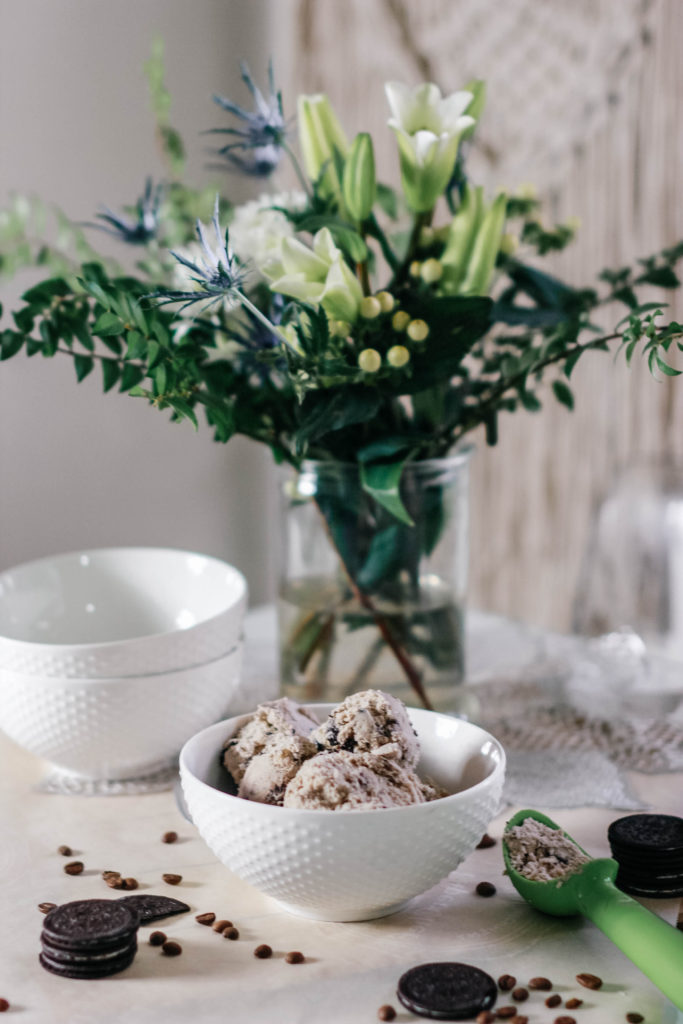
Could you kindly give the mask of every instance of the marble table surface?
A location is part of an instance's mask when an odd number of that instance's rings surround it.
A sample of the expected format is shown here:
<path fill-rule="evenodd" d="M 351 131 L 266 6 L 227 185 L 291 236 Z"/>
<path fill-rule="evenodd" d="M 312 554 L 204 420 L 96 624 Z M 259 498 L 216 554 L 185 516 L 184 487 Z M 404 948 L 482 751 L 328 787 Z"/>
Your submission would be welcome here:
<path fill-rule="evenodd" d="M 421 961 L 458 960 L 477 965 L 494 976 L 511 973 L 523 984 L 536 975 L 549 976 L 564 999 L 577 996 L 585 1001 L 573 1014 L 579 1024 L 618 1024 L 629 1011 L 642 1013 L 647 1024 L 681 1024 L 683 1017 L 589 921 L 549 919 L 526 907 L 502 873 L 500 844 L 473 853 L 453 874 L 393 916 L 375 921 L 347 924 L 316 922 L 291 915 L 223 868 L 179 811 L 172 792 L 110 797 L 83 797 L 48 794 L 38 788 L 47 766 L 0 735 L 0 883 L 2 915 L 0 930 L 0 996 L 10 1001 L 10 1014 L 26 1024 L 222 1023 L 353 1024 L 377 1020 L 377 1008 L 388 1002 L 396 1007 L 399 1022 L 417 1021 L 396 1000 L 396 984 L 402 972 Z M 40 902 L 111 896 L 100 875 L 107 868 L 139 879 L 140 891 L 175 896 L 190 904 L 192 912 L 141 928 L 139 952 L 132 966 L 114 978 L 76 982 L 49 974 L 39 966 Z M 620 812 L 597 807 L 551 813 L 594 856 L 609 856 L 605 829 Z M 634 791 L 658 811 L 683 813 L 683 777 L 676 775 L 628 775 Z M 270 612 L 251 614 L 248 629 L 247 663 L 249 673 L 274 672 L 275 659 Z M 473 616 L 469 632 L 498 636 L 495 657 L 502 661 L 515 644 L 527 642 L 501 621 Z M 195 922 L 195 915 L 208 910 L 233 921 L 241 935 L 231 942 Z M 562 1010 L 549 1010 L 538 991 L 520 1009 L 532 1024 L 551 1023 Z M 182 956 L 168 959 L 146 941 L 155 927 L 182 944 Z M 57 847 L 67 843 L 86 868 L 80 876 L 66 876 Z M 599 993 L 580 988 L 574 980 L 578 972 L 591 972 L 605 979 Z M 680 901 L 657 901 L 646 905 L 674 924 Z M 488 900 L 475 895 L 476 884 L 484 879 L 497 885 L 496 895 Z M 253 949 L 266 942 L 275 950 L 270 960 L 255 959 Z M 160 880 L 165 872 L 182 874 L 182 883 L 173 889 Z M 301 950 L 305 963 L 291 966 L 283 957 L 288 950 Z M 510 808 L 491 824 L 490 833 L 499 838 Z M 180 837 L 172 846 L 161 843 L 161 835 L 174 829 Z"/>

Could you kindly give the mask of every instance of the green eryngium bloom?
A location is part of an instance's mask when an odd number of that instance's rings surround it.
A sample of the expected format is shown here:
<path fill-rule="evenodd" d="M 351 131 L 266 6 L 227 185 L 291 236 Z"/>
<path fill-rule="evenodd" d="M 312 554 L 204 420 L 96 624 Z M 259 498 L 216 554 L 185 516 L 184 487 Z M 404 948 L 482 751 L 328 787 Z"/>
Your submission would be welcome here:
<path fill-rule="evenodd" d="M 408 206 L 417 213 L 430 211 L 450 181 L 457 156 L 459 142 L 463 132 L 474 123 L 474 119 L 464 113 L 474 98 L 472 92 L 460 91 L 443 98 L 440 89 L 434 83 L 424 83 L 413 89 L 401 83 L 391 82 L 384 86 L 393 117 L 387 122 L 397 135 L 402 183 Z"/>

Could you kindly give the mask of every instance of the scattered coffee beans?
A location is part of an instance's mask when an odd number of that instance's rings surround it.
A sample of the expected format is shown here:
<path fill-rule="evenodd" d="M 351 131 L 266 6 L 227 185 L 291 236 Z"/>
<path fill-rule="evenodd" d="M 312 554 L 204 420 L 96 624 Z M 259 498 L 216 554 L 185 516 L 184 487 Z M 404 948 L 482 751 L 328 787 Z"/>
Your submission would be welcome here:
<path fill-rule="evenodd" d="M 393 1006 L 386 1004 L 378 1008 L 377 1016 L 380 1021 L 385 1022 L 390 1022 L 395 1020 L 396 1016 L 396 1012 Z"/>
<path fill-rule="evenodd" d="M 52 909 L 58 905 L 52 902 L 43 902 L 38 904 L 38 908 L 42 913 L 46 914 Z"/>
<path fill-rule="evenodd" d="M 58 853 L 63 856 L 72 856 L 72 849 L 67 845 L 60 845 L 58 848 Z"/>
<path fill-rule="evenodd" d="M 166 940 L 162 946 L 162 953 L 167 956 L 172 957 L 179 956 L 182 952 L 182 948 L 179 943 L 171 940 Z"/>
<path fill-rule="evenodd" d="M 568 1016 L 560 1016 L 555 1019 L 554 1024 L 576 1024 L 575 1018 Z"/>
<path fill-rule="evenodd" d="M 177 841 L 178 836 L 177 832 L 173 831 L 167 831 L 161 836 L 161 841 L 166 844 L 171 844 Z"/>
<path fill-rule="evenodd" d="M 297 951 L 289 951 L 285 956 L 285 962 L 289 964 L 299 964 L 304 962 L 305 958 L 301 952 Z"/>
<path fill-rule="evenodd" d="M 239 937 L 239 932 L 236 927 L 232 926 L 232 927 L 225 928 L 222 932 L 223 937 L 232 940 L 237 940 Z"/>
<path fill-rule="evenodd" d="M 499 977 L 498 982 L 498 986 L 501 991 L 511 991 L 516 985 L 516 978 L 508 974 L 504 974 Z M 530 982 L 530 987 L 534 987 L 531 984 Z"/>
<path fill-rule="evenodd" d="M 475 1024 L 494 1024 L 495 1020 L 495 1014 L 490 1011 L 486 1010 L 479 1013 L 476 1018 Z"/>
<path fill-rule="evenodd" d="M 545 1001 L 545 1005 L 549 1008 L 553 1008 L 558 1006 L 561 1004 L 562 1000 L 560 995 L 555 993 L 548 997 Z"/>
<path fill-rule="evenodd" d="M 485 833 L 477 845 L 475 849 L 483 849 L 493 847 L 496 843 L 496 839 L 489 835 L 490 834 Z"/>
<path fill-rule="evenodd" d="M 166 934 L 161 931 L 153 931 L 150 935 L 148 940 L 150 945 L 155 946 L 160 946 L 164 944 L 167 940 Z"/>
<path fill-rule="evenodd" d="M 487 881 L 483 881 L 478 883 L 475 890 L 478 895 L 484 897 L 491 897 L 496 894 L 496 888 L 494 884 Z"/>
<path fill-rule="evenodd" d="M 234 925 L 231 921 L 224 919 L 220 919 L 215 921 L 212 926 L 214 931 L 222 933 L 225 930 L 230 928 Z"/>
<path fill-rule="evenodd" d="M 182 880 L 182 875 L 170 873 L 162 874 L 162 880 L 168 884 L 173 885 L 178 885 Z"/>
<path fill-rule="evenodd" d="M 630 1024 L 641 1024 L 644 1020 L 643 1015 L 637 1012 L 628 1012 L 625 1017 L 626 1021 Z"/>
<path fill-rule="evenodd" d="M 260 959 L 266 959 L 272 957 L 272 949 L 269 945 L 265 944 L 261 944 L 255 948 L 254 952 L 254 956 Z"/>
<path fill-rule="evenodd" d="M 579 998 L 573 997 L 566 1000 L 565 1004 L 565 1008 L 570 1009 L 577 1009 L 583 1004 L 583 1000 Z"/>
<path fill-rule="evenodd" d="M 126 878 L 122 880 L 122 888 L 126 891 L 130 891 L 134 890 L 138 888 L 138 881 L 134 878 Z"/>
<path fill-rule="evenodd" d="M 196 915 L 195 920 L 199 923 L 203 925 L 213 925 L 216 919 L 215 913 L 211 912 L 207 912 Z"/>
<path fill-rule="evenodd" d="M 4 998 L 0 998 L 0 1012 L 5 1012 L 10 1009 L 10 1004 L 8 1000 Z"/>
<path fill-rule="evenodd" d="M 532 990 L 548 991 L 552 989 L 552 983 L 548 978 L 542 977 L 533 977 L 528 984 L 528 988 Z"/>
<path fill-rule="evenodd" d="M 513 990 L 511 994 L 513 999 L 518 1002 L 526 1001 L 529 997 L 529 992 L 526 988 L 522 987 L 518 987 Z"/>
<path fill-rule="evenodd" d="M 588 973 L 581 973 L 576 976 L 576 981 L 583 986 L 592 990 L 597 990 L 601 988 L 603 983 L 602 979 L 595 975 Z"/>
<path fill-rule="evenodd" d="M 73 875 L 79 875 L 84 870 L 84 866 L 83 862 L 77 861 L 73 861 L 64 865 L 64 870 L 66 874 Z"/>
<path fill-rule="evenodd" d="M 117 875 L 113 874 L 109 874 L 105 879 L 106 885 L 112 889 L 121 890 L 125 888 L 125 884 L 124 879 Z"/>
<path fill-rule="evenodd" d="M 500 1019 L 510 1019 L 517 1015 L 517 1008 L 512 1005 L 507 1005 L 496 1008 L 495 1013 L 496 1017 Z"/>

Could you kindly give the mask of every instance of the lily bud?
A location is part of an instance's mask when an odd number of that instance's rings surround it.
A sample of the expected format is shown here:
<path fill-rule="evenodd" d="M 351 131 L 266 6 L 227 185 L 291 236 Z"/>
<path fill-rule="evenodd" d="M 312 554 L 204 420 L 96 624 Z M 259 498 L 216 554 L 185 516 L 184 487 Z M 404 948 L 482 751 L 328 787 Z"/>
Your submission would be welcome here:
<path fill-rule="evenodd" d="M 468 139 L 473 135 L 476 128 L 476 124 L 480 119 L 484 109 L 486 101 L 486 82 L 483 80 L 473 79 L 465 86 L 465 90 L 472 94 L 472 99 L 466 109 L 465 114 L 474 119 L 474 123 L 462 131 L 461 139 Z"/>
<path fill-rule="evenodd" d="M 353 142 L 344 167 L 342 183 L 343 197 L 346 208 L 353 219 L 361 223 L 368 218 L 374 205 L 376 193 L 375 161 L 372 141 L 369 133 L 359 133 Z"/>
<path fill-rule="evenodd" d="M 341 182 L 338 164 L 339 158 L 345 158 L 348 150 L 347 139 L 327 96 L 323 94 L 301 95 L 298 100 L 298 119 L 300 147 L 306 172 L 313 182 L 320 178 L 321 190 L 328 195 L 332 195 L 341 200 Z"/>
<path fill-rule="evenodd" d="M 507 199 L 505 193 L 500 193 L 484 216 L 478 232 L 461 291 L 467 295 L 487 295 L 499 250 L 505 222 Z"/>
<path fill-rule="evenodd" d="M 465 277 L 474 246 L 476 237 L 484 215 L 482 187 L 473 188 L 469 186 L 465 189 L 460 207 L 451 222 L 447 244 L 441 258 L 444 271 L 443 276 L 443 290 L 450 293 L 457 293 Z"/>

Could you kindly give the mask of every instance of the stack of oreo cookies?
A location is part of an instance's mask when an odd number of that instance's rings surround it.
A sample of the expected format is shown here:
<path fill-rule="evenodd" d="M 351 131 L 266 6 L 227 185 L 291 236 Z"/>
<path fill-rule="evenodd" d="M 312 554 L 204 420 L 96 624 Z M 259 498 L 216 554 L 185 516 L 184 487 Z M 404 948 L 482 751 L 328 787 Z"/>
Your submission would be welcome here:
<path fill-rule="evenodd" d="M 71 902 L 55 907 L 46 915 L 41 936 L 42 951 L 39 958 L 42 966 L 52 973 L 69 978 L 97 979 L 121 972 L 132 963 L 137 949 L 137 930 L 140 922 L 138 912 L 132 907 L 116 900 L 91 899 Z"/>
<path fill-rule="evenodd" d="M 615 883 L 621 890 L 635 896 L 655 898 L 674 898 L 683 896 L 683 818 L 661 814 L 635 814 L 615 820 L 608 828 L 608 838 L 613 856 L 620 866 Z"/>

